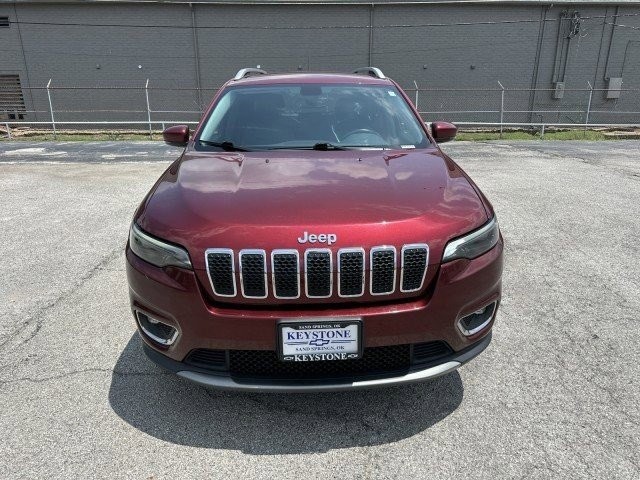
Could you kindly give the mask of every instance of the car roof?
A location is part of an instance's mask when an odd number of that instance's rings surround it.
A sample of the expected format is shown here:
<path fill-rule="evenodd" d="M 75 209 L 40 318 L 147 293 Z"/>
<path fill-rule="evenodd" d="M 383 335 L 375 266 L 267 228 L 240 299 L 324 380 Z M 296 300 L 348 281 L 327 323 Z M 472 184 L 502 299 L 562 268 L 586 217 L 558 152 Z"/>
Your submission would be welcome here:
<path fill-rule="evenodd" d="M 293 74 L 258 75 L 248 76 L 238 80 L 230 80 L 227 85 L 259 85 L 282 84 L 316 83 L 325 84 L 345 84 L 386 85 L 390 85 L 394 83 L 388 78 L 380 78 L 359 74 L 312 73 L 291 73 Z"/>

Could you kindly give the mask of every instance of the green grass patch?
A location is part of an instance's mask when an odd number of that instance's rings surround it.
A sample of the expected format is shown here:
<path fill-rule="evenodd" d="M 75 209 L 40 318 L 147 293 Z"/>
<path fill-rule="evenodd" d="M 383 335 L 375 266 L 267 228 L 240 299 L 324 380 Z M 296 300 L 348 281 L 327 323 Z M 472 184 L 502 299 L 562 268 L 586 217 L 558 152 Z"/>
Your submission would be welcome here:
<path fill-rule="evenodd" d="M 542 138 L 539 131 L 535 132 L 521 131 L 504 131 L 501 137 L 499 132 L 461 132 L 456 136 L 456 140 L 463 141 L 511 140 L 591 140 L 589 141 L 614 139 L 600 131 L 588 130 L 547 130 Z"/>
<path fill-rule="evenodd" d="M 50 133 L 45 133 L 23 134 L 15 135 L 10 139 L 5 136 L 0 137 L 0 141 L 91 141 L 147 141 L 151 140 L 160 141 L 162 138 L 160 133 L 154 133 L 150 139 L 149 133 L 133 133 L 101 132 L 99 133 L 60 133 L 55 136 Z"/>

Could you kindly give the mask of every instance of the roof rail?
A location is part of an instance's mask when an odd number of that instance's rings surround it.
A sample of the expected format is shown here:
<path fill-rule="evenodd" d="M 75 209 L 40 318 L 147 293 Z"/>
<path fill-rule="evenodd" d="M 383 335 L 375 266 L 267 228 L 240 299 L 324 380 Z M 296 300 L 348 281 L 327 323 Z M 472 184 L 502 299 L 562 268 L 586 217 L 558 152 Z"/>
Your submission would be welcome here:
<path fill-rule="evenodd" d="M 359 68 L 353 71 L 354 74 L 364 74 L 381 79 L 383 79 L 387 78 L 379 68 L 373 67 L 362 67 L 364 68 Z"/>
<path fill-rule="evenodd" d="M 240 69 L 234 77 L 233 80 L 239 80 L 244 78 L 252 74 L 267 75 L 268 73 L 264 70 L 257 68 L 242 68 L 244 69 Z"/>

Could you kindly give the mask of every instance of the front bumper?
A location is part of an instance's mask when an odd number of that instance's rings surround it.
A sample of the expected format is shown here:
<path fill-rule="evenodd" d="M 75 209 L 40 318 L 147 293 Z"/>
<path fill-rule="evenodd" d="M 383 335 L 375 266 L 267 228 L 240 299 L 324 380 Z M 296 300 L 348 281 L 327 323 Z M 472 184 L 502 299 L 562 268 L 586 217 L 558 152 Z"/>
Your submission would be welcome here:
<path fill-rule="evenodd" d="M 179 376 L 204 386 L 235 391 L 288 392 L 314 392 L 337 391 L 394 386 L 414 383 L 429 380 L 450 373 L 480 354 L 489 344 L 491 340 L 491 332 L 486 336 L 461 352 L 457 352 L 441 360 L 437 364 L 424 367 L 413 368 L 401 375 L 369 379 L 365 377 L 357 378 L 324 379 L 311 381 L 289 380 L 279 380 L 235 378 L 222 372 L 218 373 L 206 373 L 190 370 L 188 365 L 171 359 L 146 345 L 144 347 L 145 352 L 152 361 L 164 368 L 175 373 Z"/>
<path fill-rule="evenodd" d="M 473 260 L 457 260 L 440 266 L 431 286 L 425 294 L 399 302 L 305 306 L 294 308 L 275 305 L 266 309 L 248 305 L 240 307 L 214 303 L 209 300 L 194 272 L 174 267 L 158 268 L 143 261 L 127 249 L 127 272 L 131 305 L 134 312 L 141 312 L 177 330 L 175 341 L 169 345 L 161 345 L 141 332 L 147 354 L 153 361 L 183 377 L 206 386 L 247 391 L 325 391 L 378 387 L 416 382 L 445 374 L 456 369 L 486 348 L 495 316 L 495 311 L 489 324 L 471 335 L 465 335 L 458 326 L 458 319 L 494 302 L 499 306 L 503 260 L 503 244 L 501 240 L 492 250 Z M 198 371 L 187 362 L 192 352 L 199 350 L 273 352 L 277 350 L 277 323 L 284 320 L 324 318 L 329 317 L 337 320 L 359 318 L 363 324 L 362 340 L 364 349 L 414 345 L 440 341 L 450 347 L 450 353 L 430 363 L 411 365 L 407 369 L 373 377 L 351 375 L 332 380 L 330 376 L 312 380 L 273 380 L 281 377 L 264 375 L 257 379 L 250 375 L 238 377 L 233 370 L 225 372 Z"/>

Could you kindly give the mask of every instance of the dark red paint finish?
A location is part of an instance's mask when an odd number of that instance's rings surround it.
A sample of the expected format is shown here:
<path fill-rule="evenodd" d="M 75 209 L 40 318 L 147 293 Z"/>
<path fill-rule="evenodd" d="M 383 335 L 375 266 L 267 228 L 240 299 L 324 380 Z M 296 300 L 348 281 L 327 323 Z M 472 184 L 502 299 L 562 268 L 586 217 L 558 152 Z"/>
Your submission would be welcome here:
<path fill-rule="evenodd" d="M 453 140 L 457 133 L 457 127 L 449 122 L 437 121 L 431 124 L 433 138 L 439 143 L 447 142 Z"/>
<path fill-rule="evenodd" d="M 492 206 L 466 174 L 436 146 L 435 140 L 446 141 L 455 136 L 456 126 L 436 121 L 430 134 L 406 95 L 393 81 L 358 75 L 312 75 L 253 76 L 233 84 L 315 83 L 396 85 L 434 145 L 426 149 L 387 151 L 320 151 L 214 152 L 194 149 L 202 124 L 198 127 L 190 141 L 182 126 L 165 129 L 165 141 L 189 140 L 184 153 L 164 173 L 137 210 L 134 220 L 144 231 L 188 249 L 194 271 L 173 267 L 161 269 L 144 262 L 127 248 L 127 270 L 132 306 L 176 327 L 180 333 L 177 343 L 164 350 L 142 335 L 147 344 L 179 362 L 194 348 L 275 350 L 276 323 L 282 319 L 325 317 L 363 318 L 365 347 L 443 340 L 458 352 L 489 333 L 490 326 L 472 337 L 464 337 L 455 325 L 459 316 L 470 313 L 492 301 L 501 299 L 502 237 L 494 248 L 474 260 L 456 260 L 442 265 L 441 260 L 446 242 L 482 226 L 494 215 Z M 205 271 L 205 249 L 218 248 L 296 249 L 302 254 L 313 245 L 300 245 L 296 240 L 304 231 L 336 233 L 338 241 L 330 247 L 335 253 L 339 248 L 393 245 L 399 250 L 405 244 L 426 242 L 429 246 L 429 264 L 423 289 L 408 295 L 399 293 L 378 297 L 339 298 L 336 292 L 328 299 L 275 299 L 269 280 L 267 299 L 215 298 Z M 205 114 L 206 118 L 225 87 L 221 88 Z"/>
<path fill-rule="evenodd" d="M 163 132 L 163 139 L 167 144 L 175 146 L 186 146 L 189 140 L 189 127 L 186 125 L 178 125 L 166 128 Z"/>

